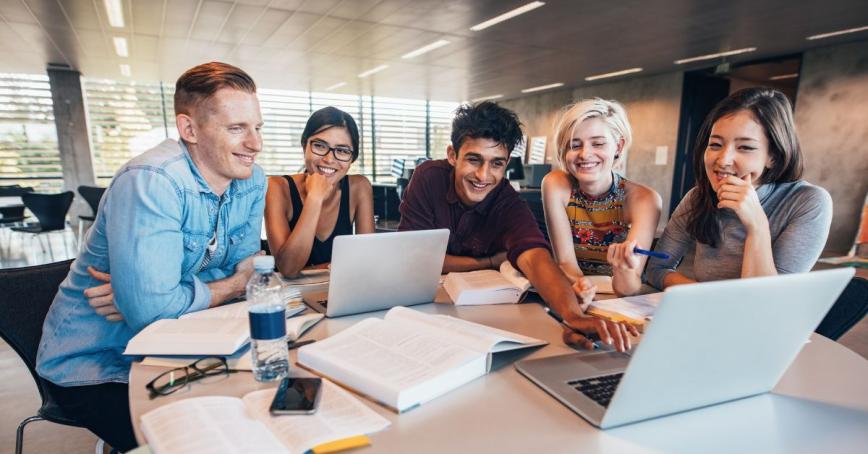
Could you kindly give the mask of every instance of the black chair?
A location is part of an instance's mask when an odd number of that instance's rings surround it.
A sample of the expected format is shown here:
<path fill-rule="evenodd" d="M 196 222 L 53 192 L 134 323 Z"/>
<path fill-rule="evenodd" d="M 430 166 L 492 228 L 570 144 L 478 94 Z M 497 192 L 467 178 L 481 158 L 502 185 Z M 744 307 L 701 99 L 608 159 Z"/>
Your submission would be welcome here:
<path fill-rule="evenodd" d="M 29 187 L 24 187 L 17 185 L 10 185 L 6 186 L 0 186 L 0 197 L 19 197 L 24 194 L 33 192 L 35 188 Z"/>
<path fill-rule="evenodd" d="M 20 227 L 13 227 L 12 230 L 16 232 L 29 233 L 38 237 L 42 234 L 58 231 L 64 231 L 66 228 L 66 218 L 74 197 L 72 190 L 57 194 L 26 193 L 21 196 L 24 205 L 38 218 L 38 223 Z M 49 250 L 53 260 L 53 254 L 50 241 L 48 241 Z M 42 246 L 44 253 L 46 247 Z M 64 234 L 64 242 L 66 237 Z"/>
<path fill-rule="evenodd" d="M 855 276 L 846 287 L 835 303 L 817 328 L 815 332 L 833 340 L 837 340 L 851 328 L 862 320 L 868 312 L 868 280 Z"/>
<path fill-rule="evenodd" d="M 405 192 L 410 180 L 407 178 L 400 177 L 396 179 L 396 191 L 399 201 L 403 200 L 403 196 Z"/>
<path fill-rule="evenodd" d="M 42 403 L 35 416 L 28 417 L 19 424 L 16 436 L 16 454 L 22 453 L 24 427 L 32 421 L 44 420 L 70 426 L 83 427 L 74 420 L 64 414 L 51 395 L 42 378 L 36 372 L 36 357 L 44 320 L 60 284 L 68 274 L 72 260 L 36 266 L 19 268 L 0 269 L 0 305 L 3 315 L 0 319 L 0 337 L 13 348 L 26 365 L 34 380 L 40 395 Z"/>
<path fill-rule="evenodd" d="M 77 191 L 84 199 L 92 210 L 93 215 L 91 216 L 79 215 L 77 242 L 79 249 L 81 248 L 83 233 L 83 228 L 84 222 L 88 222 L 93 223 L 97 214 L 100 201 L 106 189 L 105 187 L 87 186 L 82 185 L 78 187 Z"/>

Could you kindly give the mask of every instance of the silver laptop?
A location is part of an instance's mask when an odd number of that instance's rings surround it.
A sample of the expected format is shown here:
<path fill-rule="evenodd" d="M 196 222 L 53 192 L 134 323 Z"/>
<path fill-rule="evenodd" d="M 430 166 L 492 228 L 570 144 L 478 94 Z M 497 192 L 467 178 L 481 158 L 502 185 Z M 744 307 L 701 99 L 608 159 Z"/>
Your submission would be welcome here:
<path fill-rule="evenodd" d="M 400 305 L 409 305 L 433 302 L 438 287 L 449 236 L 449 229 L 411 231 L 338 236 L 334 239 L 328 292 L 314 292 L 304 295 L 305 302 L 316 311 L 325 313 L 327 318 L 385 309 Z"/>
<path fill-rule="evenodd" d="M 640 343 L 631 355 L 615 352 L 580 353 L 518 362 L 515 367 L 521 373 L 592 424 L 604 429 L 769 392 L 774 387 L 854 274 L 853 268 L 808 273 L 713 282 L 673 287 L 667 290 Z"/>

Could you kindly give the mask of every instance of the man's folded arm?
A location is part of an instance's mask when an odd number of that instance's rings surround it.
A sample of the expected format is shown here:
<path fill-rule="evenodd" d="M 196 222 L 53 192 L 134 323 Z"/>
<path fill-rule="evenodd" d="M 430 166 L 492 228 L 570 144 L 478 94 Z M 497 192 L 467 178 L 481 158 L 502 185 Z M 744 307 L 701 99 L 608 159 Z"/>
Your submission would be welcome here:
<path fill-rule="evenodd" d="M 137 168 L 132 168 L 117 176 L 105 203 L 108 243 L 112 245 L 109 251 L 109 263 L 116 306 L 126 322 L 136 332 L 158 319 L 179 317 L 185 313 L 207 308 L 211 301 L 211 295 L 207 285 L 194 275 L 182 280 L 185 245 L 181 229 L 183 212 L 183 194 L 173 181 L 158 170 Z"/>

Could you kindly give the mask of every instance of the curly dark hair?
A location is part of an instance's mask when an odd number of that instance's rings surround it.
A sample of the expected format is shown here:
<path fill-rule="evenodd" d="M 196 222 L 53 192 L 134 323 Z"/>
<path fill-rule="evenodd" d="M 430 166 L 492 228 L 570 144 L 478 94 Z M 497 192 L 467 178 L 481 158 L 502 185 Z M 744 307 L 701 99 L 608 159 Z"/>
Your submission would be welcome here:
<path fill-rule="evenodd" d="M 764 171 L 758 180 L 760 184 L 791 182 L 799 179 L 803 171 L 803 159 L 795 128 L 791 104 L 784 94 L 777 90 L 764 87 L 753 87 L 736 91 L 718 103 L 705 119 L 699 131 L 693 151 L 694 159 L 693 165 L 696 184 L 695 189 L 696 193 L 692 198 L 687 221 L 687 230 L 699 242 L 715 248 L 720 239 L 719 211 L 717 207 L 718 200 L 712 188 L 705 169 L 704 156 L 714 124 L 720 119 L 744 110 L 749 111 L 763 128 L 769 144 L 768 150 L 772 163 L 772 167 Z"/>
<path fill-rule="evenodd" d="M 452 123 L 451 142 L 456 155 L 466 139 L 491 139 L 511 152 L 522 139 L 523 135 L 518 117 L 514 112 L 488 100 L 477 104 L 464 104 L 457 109 Z"/>

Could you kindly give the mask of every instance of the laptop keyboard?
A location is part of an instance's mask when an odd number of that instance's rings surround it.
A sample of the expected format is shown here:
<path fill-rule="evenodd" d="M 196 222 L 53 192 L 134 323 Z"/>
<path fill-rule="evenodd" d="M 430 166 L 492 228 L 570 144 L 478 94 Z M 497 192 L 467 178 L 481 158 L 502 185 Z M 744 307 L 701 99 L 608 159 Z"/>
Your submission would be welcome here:
<path fill-rule="evenodd" d="M 616 374 L 602 376 L 586 379 L 569 381 L 568 384 L 605 408 L 607 408 L 624 373 L 618 373 Z"/>

